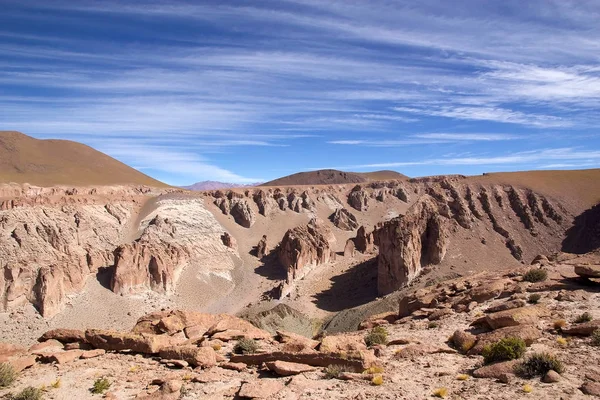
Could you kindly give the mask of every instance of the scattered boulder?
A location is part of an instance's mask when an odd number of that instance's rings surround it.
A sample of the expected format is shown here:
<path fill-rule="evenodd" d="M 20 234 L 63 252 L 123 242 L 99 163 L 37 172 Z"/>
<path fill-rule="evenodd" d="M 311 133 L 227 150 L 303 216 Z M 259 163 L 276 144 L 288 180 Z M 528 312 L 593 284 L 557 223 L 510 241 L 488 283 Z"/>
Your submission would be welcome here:
<path fill-rule="evenodd" d="M 542 378 L 542 382 L 547 383 L 555 383 L 560 382 L 561 378 L 560 374 L 553 370 L 549 370 Z"/>
<path fill-rule="evenodd" d="M 79 359 L 84 352 L 80 350 L 71 350 L 69 351 L 50 353 L 42 357 L 42 361 L 47 363 L 51 363 L 64 364 Z"/>
<path fill-rule="evenodd" d="M 545 307 L 539 306 L 531 306 L 527 307 L 523 307 L 510 309 L 489 314 L 486 317 L 486 323 L 493 329 L 497 329 L 511 326 L 522 325 L 533 325 L 538 322 L 540 317 L 546 317 L 550 315 L 550 312 Z"/>
<path fill-rule="evenodd" d="M 374 249 L 374 240 L 373 233 L 367 233 L 365 228 L 366 227 L 362 226 L 358 229 L 356 238 L 354 240 L 355 245 L 357 250 L 362 253 L 371 253 Z"/>
<path fill-rule="evenodd" d="M 531 344 L 543 336 L 540 330 L 534 326 L 530 325 L 519 325 L 515 326 L 510 326 L 503 328 L 497 329 L 491 332 L 483 333 L 477 336 L 477 342 L 473 348 L 467 354 L 480 354 L 485 346 L 486 345 L 497 342 L 502 339 L 512 337 L 524 340 L 527 346 L 531 345 Z"/>
<path fill-rule="evenodd" d="M 186 338 L 179 338 L 166 335 L 155 335 L 128 333 L 106 330 L 90 329 L 85 332 L 87 341 L 95 348 L 113 351 L 117 351 L 130 350 L 134 352 L 146 354 L 154 354 L 159 353 L 161 349 L 183 342 Z"/>
<path fill-rule="evenodd" d="M 38 341 L 42 342 L 53 339 L 63 343 L 69 343 L 78 342 L 82 343 L 86 342 L 85 333 L 84 331 L 72 329 L 54 329 L 44 333 L 38 340 Z"/>
<path fill-rule="evenodd" d="M 514 369 L 517 364 L 520 360 L 510 360 L 510 361 L 495 363 L 490 365 L 484 366 L 473 371 L 473 376 L 477 378 L 483 378 L 500 379 L 506 374 L 510 375 L 514 375 Z"/>
<path fill-rule="evenodd" d="M 469 332 L 465 332 L 460 330 L 454 332 L 452 337 L 452 341 L 455 347 L 460 351 L 464 353 L 468 352 L 474 346 L 477 341 L 477 337 Z"/>
<path fill-rule="evenodd" d="M 584 278 L 600 279 L 600 265 L 596 264 L 597 265 L 576 265 L 574 268 L 576 274 Z"/>
<path fill-rule="evenodd" d="M 274 379 L 262 379 L 257 381 L 245 382 L 243 383 L 237 395 L 242 398 L 261 399 L 265 399 L 270 398 L 282 390 L 284 386 L 283 383 L 278 380 Z"/>
<path fill-rule="evenodd" d="M 288 376 L 297 375 L 306 372 L 314 371 L 316 368 L 305 364 L 296 363 L 281 361 L 273 361 L 271 362 L 266 362 L 265 364 L 268 369 L 278 375 L 283 376 Z"/>
<path fill-rule="evenodd" d="M 568 335 L 583 336 L 590 336 L 595 331 L 600 329 L 600 319 L 596 319 L 598 320 L 593 320 L 588 322 L 577 324 L 572 325 L 570 328 L 561 330 L 563 333 Z"/>
<path fill-rule="evenodd" d="M 205 346 L 203 347 L 198 347 L 191 345 L 183 345 L 179 346 L 174 346 L 161 349 L 159 354 L 162 359 L 182 360 L 188 363 L 194 367 L 209 368 L 217 365 L 216 354 L 213 348 Z"/>
<path fill-rule="evenodd" d="M 349 257 L 351 258 L 355 256 L 355 243 L 353 239 L 348 239 L 344 248 L 344 257 Z"/>
<path fill-rule="evenodd" d="M 224 232 L 221 236 L 222 243 L 227 247 L 233 249 L 237 249 L 237 244 L 235 238 L 228 233 L 229 232 Z"/>

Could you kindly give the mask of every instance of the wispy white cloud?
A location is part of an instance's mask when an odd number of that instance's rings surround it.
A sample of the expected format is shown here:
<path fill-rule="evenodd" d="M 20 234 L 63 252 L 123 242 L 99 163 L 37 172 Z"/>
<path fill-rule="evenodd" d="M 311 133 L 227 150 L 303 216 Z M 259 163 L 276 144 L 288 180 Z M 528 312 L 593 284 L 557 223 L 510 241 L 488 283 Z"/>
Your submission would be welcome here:
<path fill-rule="evenodd" d="M 388 147 L 433 144 L 442 144 L 468 142 L 483 142 L 504 141 L 525 139 L 524 137 L 511 134 L 493 133 L 422 133 L 409 135 L 404 139 L 400 139 L 392 140 L 388 139 L 376 140 L 357 140 L 353 139 L 343 140 L 336 140 L 328 141 L 329 144 L 346 145 L 358 145 L 376 147 Z"/>

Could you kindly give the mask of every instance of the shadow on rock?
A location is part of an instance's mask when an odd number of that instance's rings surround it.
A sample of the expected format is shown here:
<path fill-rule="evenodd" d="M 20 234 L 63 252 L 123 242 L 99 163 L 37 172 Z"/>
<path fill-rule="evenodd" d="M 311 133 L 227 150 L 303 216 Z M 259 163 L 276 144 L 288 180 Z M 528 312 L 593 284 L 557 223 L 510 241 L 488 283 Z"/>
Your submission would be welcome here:
<path fill-rule="evenodd" d="M 565 237 L 562 243 L 562 251 L 567 253 L 582 254 L 590 252 L 600 247 L 600 203 L 585 211 L 574 219 L 573 226 L 567 230 Z"/>

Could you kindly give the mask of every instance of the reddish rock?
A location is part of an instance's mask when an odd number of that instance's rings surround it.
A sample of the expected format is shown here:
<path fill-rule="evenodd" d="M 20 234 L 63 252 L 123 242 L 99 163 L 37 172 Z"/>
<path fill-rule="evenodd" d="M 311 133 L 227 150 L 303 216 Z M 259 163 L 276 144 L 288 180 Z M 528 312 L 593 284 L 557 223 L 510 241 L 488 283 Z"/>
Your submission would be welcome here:
<path fill-rule="evenodd" d="M 348 231 L 352 231 L 358 227 L 358 223 L 356 218 L 351 212 L 344 208 L 338 208 L 329 218 L 333 224 L 333 225 L 342 230 Z"/>
<path fill-rule="evenodd" d="M 80 350 L 69 350 L 71 351 L 58 352 L 54 353 L 50 353 L 42 357 L 42 360 L 47 363 L 51 363 L 64 364 L 79 359 L 84 352 Z"/>
<path fill-rule="evenodd" d="M 259 365 L 266 362 L 281 361 L 304 364 L 319 367 L 326 367 L 330 365 L 341 365 L 361 371 L 374 365 L 377 361 L 375 357 L 368 357 L 368 352 L 364 353 L 350 354 L 342 354 L 304 353 L 272 352 L 270 353 L 260 353 L 242 355 L 232 354 L 230 361 L 244 363 L 250 365 Z"/>
<path fill-rule="evenodd" d="M 385 223 L 376 233 L 379 248 L 378 265 L 378 291 L 380 295 L 388 294 L 410 283 L 415 277 L 419 275 L 423 266 L 430 264 L 439 264 L 444 258 L 448 244 L 448 236 L 447 219 L 439 214 L 437 205 L 432 197 L 424 196 L 411 207 L 404 216 L 397 217 Z"/>
<path fill-rule="evenodd" d="M 258 243 L 256 247 L 256 254 L 257 258 L 261 259 L 265 257 L 268 253 L 269 251 L 268 247 L 267 236 L 263 235 L 261 239 Z"/>
<path fill-rule="evenodd" d="M 81 330 L 69 329 L 54 329 L 44 333 L 44 334 L 37 340 L 41 342 L 53 339 L 63 343 L 82 342 L 86 342 L 85 336 L 85 332 Z"/>
<path fill-rule="evenodd" d="M 195 367 L 209 368 L 215 366 L 217 363 L 215 350 L 211 347 L 199 347 L 188 345 L 186 346 L 175 346 L 164 348 L 159 353 L 160 357 L 164 359 L 168 359 L 183 360 Z"/>
<path fill-rule="evenodd" d="M 294 345 L 297 347 L 302 348 L 315 349 L 320 343 L 320 342 L 295 333 L 279 330 L 276 333 L 276 337 L 279 342 L 288 345 Z"/>
<path fill-rule="evenodd" d="M 112 351 L 116 351 L 131 350 L 131 351 L 146 354 L 154 354 L 159 353 L 161 349 L 181 343 L 184 339 L 173 337 L 166 335 L 154 335 L 129 333 L 106 330 L 91 329 L 86 331 L 86 338 L 89 343 L 96 348 Z"/>
<path fill-rule="evenodd" d="M 327 232 L 320 224 L 309 224 L 307 225 L 294 228 L 287 231 L 282 240 L 279 249 L 279 260 L 286 270 L 287 275 L 285 283 L 281 291 L 280 296 L 285 297 L 292 291 L 296 280 L 302 279 L 305 276 L 314 268 L 330 261 L 331 253 L 329 242 L 326 238 Z"/>
<path fill-rule="evenodd" d="M 307 372 L 314 371 L 315 367 L 310 366 L 303 364 L 281 361 L 274 361 L 270 362 L 266 362 L 265 364 L 268 369 L 278 375 L 283 376 L 289 376 L 296 375 Z"/>
<path fill-rule="evenodd" d="M 535 341 L 542 337 L 541 331 L 536 327 L 529 325 L 518 325 L 498 329 L 490 332 L 477 335 L 477 343 L 467 354 L 480 354 L 485 345 L 493 343 L 505 338 L 514 337 L 524 340 L 527 346 L 531 345 Z"/>
<path fill-rule="evenodd" d="M 227 363 L 220 364 L 220 367 L 224 369 L 233 370 L 239 372 L 246 370 L 246 364 L 242 363 L 238 363 L 226 362 Z"/>
<path fill-rule="evenodd" d="M 511 309 L 486 315 L 486 322 L 493 330 L 510 326 L 523 325 L 534 325 L 538 323 L 540 318 L 549 316 L 550 312 L 545 307 L 539 306 L 531 306 L 525 307 Z"/>
<path fill-rule="evenodd" d="M 234 237 L 229 234 L 228 232 L 224 232 L 221 236 L 222 243 L 227 247 L 233 249 L 237 249 L 237 243 Z"/>
<path fill-rule="evenodd" d="M 588 396 L 600 397 L 600 383 L 594 382 L 590 382 L 588 381 L 583 384 L 580 388 L 581 391 L 585 394 L 590 395 Z"/>
<path fill-rule="evenodd" d="M 29 348 L 29 352 L 36 355 L 47 353 L 52 353 L 64 350 L 64 347 L 62 343 L 53 339 L 51 339 L 44 342 L 37 343 Z"/>
<path fill-rule="evenodd" d="M 270 398 L 282 390 L 284 386 L 283 383 L 278 380 L 274 379 L 263 379 L 259 380 L 253 381 L 243 383 L 237 395 L 242 398 L 261 399 L 265 399 Z"/>
<path fill-rule="evenodd" d="M 594 320 L 589 322 L 577 324 L 572 325 L 570 328 L 562 330 L 562 333 L 570 335 L 583 336 L 589 336 L 595 331 L 600 329 L 600 319 L 598 320 Z"/>
<path fill-rule="evenodd" d="M 175 244 L 158 241 L 153 243 L 143 242 L 135 242 L 119 246 L 115 251 L 115 263 L 114 272 L 111 282 L 111 290 L 118 294 L 129 294 L 149 289 L 161 293 L 168 293 L 172 291 L 175 283 L 175 279 L 178 273 L 189 260 L 189 250 Z"/>
<path fill-rule="evenodd" d="M 362 226 L 358 229 L 356 238 L 354 240 L 355 245 L 357 250 L 362 253 L 371 253 L 374 249 L 374 242 L 373 233 L 367 233 L 365 228 L 366 227 Z"/>
<path fill-rule="evenodd" d="M 355 244 L 353 239 L 348 239 L 344 248 L 344 257 L 354 257 L 355 255 Z"/>
<path fill-rule="evenodd" d="M 95 350 L 91 350 L 83 351 L 80 358 L 84 359 L 88 359 L 98 357 L 105 354 L 107 352 L 103 349 L 93 349 Z"/>
<path fill-rule="evenodd" d="M 510 360 L 512 361 L 501 362 L 485 366 L 475 370 L 472 375 L 477 378 L 482 378 L 501 379 L 505 374 L 509 375 L 513 375 L 514 368 L 516 364 L 518 364 L 519 360 Z"/>
<path fill-rule="evenodd" d="M 358 185 L 356 185 L 348 195 L 348 204 L 355 209 L 359 211 L 364 211 L 368 210 L 368 204 L 369 194 Z"/>

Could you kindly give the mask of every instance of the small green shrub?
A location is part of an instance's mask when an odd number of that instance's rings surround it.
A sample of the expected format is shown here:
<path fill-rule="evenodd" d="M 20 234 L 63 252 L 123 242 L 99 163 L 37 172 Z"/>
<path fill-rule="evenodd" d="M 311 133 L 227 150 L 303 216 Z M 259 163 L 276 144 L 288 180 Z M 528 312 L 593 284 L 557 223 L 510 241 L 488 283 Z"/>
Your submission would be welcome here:
<path fill-rule="evenodd" d="M 532 378 L 538 376 L 543 376 L 551 370 L 553 370 L 560 374 L 560 373 L 564 372 L 564 367 L 561 361 L 554 356 L 548 353 L 534 353 L 522 362 L 515 366 L 515 373 L 524 378 Z"/>
<path fill-rule="evenodd" d="M 15 395 L 9 395 L 8 398 L 10 400 L 43 400 L 43 391 L 39 389 L 30 386 L 23 389 L 22 391 Z"/>
<path fill-rule="evenodd" d="M 580 315 L 575 319 L 575 323 L 582 323 L 589 322 L 593 320 L 593 316 L 588 312 L 584 312 L 584 313 Z"/>
<path fill-rule="evenodd" d="M 369 334 L 365 336 L 365 342 L 369 347 L 374 345 L 381 344 L 385 345 L 388 341 L 388 332 L 384 327 L 378 326 L 372 329 Z"/>
<path fill-rule="evenodd" d="M 546 270 L 538 268 L 532 268 L 523 275 L 524 280 L 532 283 L 545 281 L 547 278 L 548 274 Z"/>
<path fill-rule="evenodd" d="M 258 345 L 256 341 L 252 339 L 246 338 L 240 338 L 242 339 L 238 340 L 233 349 L 234 353 L 239 354 L 251 354 L 255 353 L 258 349 Z"/>
<path fill-rule="evenodd" d="M 91 390 L 90 391 L 94 394 L 102 394 L 109 389 L 111 385 L 110 381 L 107 378 L 103 377 L 96 380 Z"/>
<path fill-rule="evenodd" d="M 531 293 L 528 299 L 528 303 L 533 304 L 537 304 L 541 298 L 541 295 L 538 293 L 533 293 L 532 295 Z"/>
<path fill-rule="evenodd" d="M 439 324 L 437 322 L 433 321 L 432 321 L 428 323 L 428 329 L 435 329 L 439 327 Z"/>
<path fill-rule="evenodd" d="M 11 364 L 7 363 L 1 363 L 0 366 L 0 387 L 7 387 L 11 385 L 14 381 L 15 380 L 17 375 L 16 372 Z"/>
<path fill-rule="evenodd" d="M 485 346 L 482 352 L 484 359 L 484 363 L 487 364 L 498 361 L 512 360 L 520 358 L 524 355 L 526 348 L 526 343 L 520 338 L 509 337 L 502 339 L 496 343 Z"/>
<path fill-rule="evenodd" d="M 325 377 L 328 379 L 339 378 L 343 372 L 355 372 L 354 368 L 348 365 L 336 364 L 332 364 L 325 368 Z"/>
<path fill-rule="evenodd" d="M 591 345 L 594 346 L 599 346 L 600 348 L 600 329 L 598 329 L 594 331 L 591 336 Z"/>

